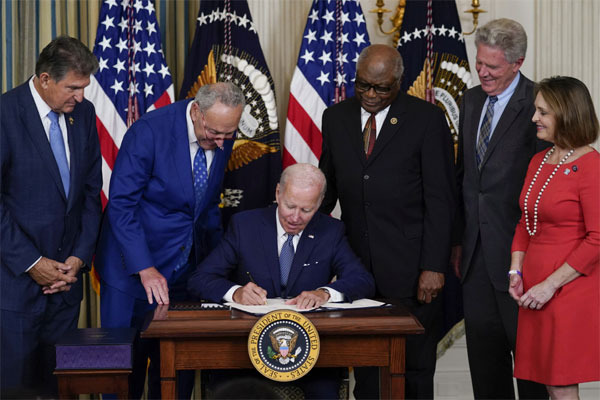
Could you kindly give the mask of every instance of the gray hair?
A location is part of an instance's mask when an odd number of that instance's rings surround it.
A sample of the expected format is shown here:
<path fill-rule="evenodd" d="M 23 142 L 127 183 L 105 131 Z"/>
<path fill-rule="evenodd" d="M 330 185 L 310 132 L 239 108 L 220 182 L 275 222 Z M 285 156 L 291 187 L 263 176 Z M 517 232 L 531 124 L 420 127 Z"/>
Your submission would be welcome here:
<path fill-rule="evenodd" d="M 525 58 L 527 47 L 527 35 L 522 25 L 516 21 L 510 19 L 502 18 L 490 21 L 483 26 L 477 29 L 475 36 L 475 45 L 479 46 L 480 44 L 497 48 L 503 51 L 505 58 L 508 63 L 513 63 L 521 58 Z"/>
<path fill-rule="evenodd" d="M 98 63 L 97 59 L 89 49 L 80 40 L 67 36 L 59 36 L 52 40 L 41 52 L 36 63 L 36 76 L 38 77 L 43 73 L 48 73 L 51 78 L 57 82 L 63 79 L 68 72 L 72 71 L 79 75 L 88 76 L 96 72 L 98 68 Z"/>
<path fill-rule="evenodd" d="M 396 80 L 400 81 L 402 77 L 404 70 L 403 60 L 401 55 L 395 48 L 394 50 L 397 54 L 397 56 L 393 56 L 392 60 L 394 63 L 392 67 L 394 76 Z M 362 50 L 357 61 L 356 67 L 357 71 L 360 67 L 369 57 L 373 51 L 381 51 L 384 45 L 379 45 L 375 44 L 367 47 Z"/>
<path fill-rule="evenodd" d="M 201 112 L 203 112 L 211 108 L 215 103 L 219 102 L 226 106 L 234 108 L 240 106 L 245 107 L 245 98 L 243 93 L 237 86 L 230 82 L 216 82 L 218 83 L 208 84 L 200 87 L 197 92 L 194 100 L 198 105 Z"/>
<path fill-rule="evenodd" d="M 322 171 L 318 168 L 311 164 L 305 163 L 299 163 L 288 166 L 282 173 L 280 179 L 280 190 L 283 191 L 287 184 L 293 184 L 294 186 L 304 188 L 316 186 L 321 188 L 320 193 L 320 200 L 323 200 L 326 190 L 326 178 Z"/>

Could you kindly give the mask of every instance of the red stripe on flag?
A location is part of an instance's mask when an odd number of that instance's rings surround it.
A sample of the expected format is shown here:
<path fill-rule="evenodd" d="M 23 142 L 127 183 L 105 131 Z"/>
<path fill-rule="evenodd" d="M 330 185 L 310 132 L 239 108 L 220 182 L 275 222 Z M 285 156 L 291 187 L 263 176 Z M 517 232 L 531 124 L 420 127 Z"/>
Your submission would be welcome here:
<path fill-rule="evenodd" d="M 321 132 L 315 124 L 310 116 L 296 99 L 292 93 L 290 93 L 287 119 L 288 119 L 299 133 L 315 155 L 317 159 L 319 159 L 322 151 L 322 136 Z"/>
<path fill-rule="evenodd" d="M 99 118 L 97 116 L 96 120 L 96 124 L 100 143 L 101 152 L 103 157 L 112 171 L 116 157 L 118 152 L 118 148 L 114 142 L 113 139 Z"/>
<path fill-rule="evenodd" d="M 154 104 L 155 108 L 159 108 L 166 105 L 171 104 L 171 100 L 167 90 L 165 90 L 161 96 L 159 98 Z"/>
<path fill-rule="evenodd" d="M 287 167 L 296 163 L 298 162 L 293 158 L 293 157 L 287 150 L 285 147 L 283 148 L 282 161 L 283 169 L 287 168 Z"/>

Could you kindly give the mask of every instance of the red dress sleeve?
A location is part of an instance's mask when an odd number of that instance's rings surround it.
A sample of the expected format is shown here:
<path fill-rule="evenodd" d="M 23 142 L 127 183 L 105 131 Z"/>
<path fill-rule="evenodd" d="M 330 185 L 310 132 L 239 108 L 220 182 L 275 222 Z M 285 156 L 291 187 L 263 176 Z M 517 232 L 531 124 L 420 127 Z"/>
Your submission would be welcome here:
<path fill-rule="evenodd" d="M 598 268 L 600 261 L 600 156 L 597 152 L 582 170 L 578 182 L 578 187 L 580 206 L 585 226 L 585 236 L 582 241 L 567 258 L 566 262 L 572 267 L 582 274 L 587 275 L 591 273 L 594 268 Z"/>

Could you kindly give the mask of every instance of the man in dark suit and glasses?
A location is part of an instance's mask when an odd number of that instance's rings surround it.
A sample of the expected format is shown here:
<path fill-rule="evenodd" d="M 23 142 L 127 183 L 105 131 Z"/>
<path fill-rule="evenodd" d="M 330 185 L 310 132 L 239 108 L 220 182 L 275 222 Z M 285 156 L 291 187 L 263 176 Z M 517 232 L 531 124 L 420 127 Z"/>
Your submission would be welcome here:
<path fill-rule="evenodd" d="M 547 145 L 536 139 L 536 125 L 531 121 L 534 111 L 534 84 L 519 72 L 524 60 L 527 46 L 527 37 L 523 27 L 517 22 L 506 18 L 491 21 L 477 30 L 475 40 L 477 48 L 476 67 L 481 85 L 468 90 L 463 97 L 459 122 L 459 142 L 457 166 L 457 177 L 460 198 L 456 236 L 459 243 L 462 237 L 462 261 L 460 247 L 454 247 L 452 261 L 457 275 L 462 280 L 466 336 L 471 377 L 475 398 L 504 399 L 515 398 L 513 386 L 511 353 L 515 347 L 518 306 L 508 294 L 509 279 L 507 275 L 510 264 L 512 238 L 520 215 L 518 200 L 531 156 Z M 543 385 L 518 380 L 519 397 L 523 399 L 548 397 Z"/>
<path fill-rule="evenodd" d="M 375 278 L 377 296 L 397 299 L 408 307 L 424 326 L 427 333 L 408 337 L 406 345 L 406 398 L 432 398 L 437 343 L 441 333 L 442 317 L 441 291 L 450 253 L 451 225 L 454 217 L 455 195 L 454 169 L 451 136 L 442 110 L 434 105 L 403 93 L 399 93 L 403 67 L 402 58 L 396 49 L 383 45 L 372 45 L 363 50 L 358 60 L 355 84 L 356 96 L 328 108 L 323 115 L 323 149 L 319 166 L 327 178 L 327 191 L 321 207 L 325 213 L 331 212 L 338 199 L 351 246 Z M 356 398 L 378 398 L 378 370 L 374 368 L 356 368 L 356 387 L 354 393 Z"/>
<path fill-rule="evenodd" d="M 92 52 L 76 39 L 63 36 L 55 39 L 43 49 L 37 61 L 35 75 L 25 83 L 1 96 L 1 196 L 0 201 L 1 223 L 1 267 L 0 271 L 1 291 L 1 389 L 15 395 L 23 388 L 29 396 L 33 387 L 47 396 L 57 393 L 56 380 L 52 374 L 55 367 L 55 342 L 68 330 L 77 328 L 82 289 L 81 270 L 90 265 L 97 237 L 101 214 L 100 191 L 102 186 L 101 161 L 94 106 L 84 98 L 84 88 L 90 83 L 90 76 L 99 66 Z"/>

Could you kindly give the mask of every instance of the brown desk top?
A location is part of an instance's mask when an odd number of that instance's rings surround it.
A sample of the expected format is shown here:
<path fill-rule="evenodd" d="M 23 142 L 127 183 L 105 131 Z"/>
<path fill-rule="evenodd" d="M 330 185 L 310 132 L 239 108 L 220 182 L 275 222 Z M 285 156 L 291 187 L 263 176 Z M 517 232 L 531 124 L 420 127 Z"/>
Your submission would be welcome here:
<path fill-rule="evenodd" d="M 156 309 L 151 323 L 140 335 L 145 338 L 159 338 L 163 337 L 178 338 L 238 336 L 247 336 L 252 327 L 259 317 L 237 310 L 201 310 L 169 311 L 164 307 Z M 422 325 L 401 304 L 392 307 L 316 312 L 303 314 L 312 321 L 320 334 L 355 335 L 419 334 L 424 332 Z"/>

